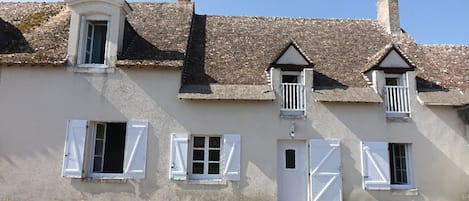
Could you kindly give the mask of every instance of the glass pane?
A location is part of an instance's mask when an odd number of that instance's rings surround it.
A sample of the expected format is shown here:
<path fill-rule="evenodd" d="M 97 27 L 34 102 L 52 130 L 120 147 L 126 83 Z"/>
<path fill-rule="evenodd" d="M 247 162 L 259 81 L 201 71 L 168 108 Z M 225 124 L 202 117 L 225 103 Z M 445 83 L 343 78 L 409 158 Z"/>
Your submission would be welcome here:
<path fill-rule="evenodd" d="M 193 160 L 202 160 L 203 162 L 204 158 L 204 150 L 193 150 Z"/>
<path fill-rule="evenodd" d="M 210 137 L 209 140 L 209 147 L 212 148 L 220 148 L 220 137 Z"/>
<path fill-rule="evenodd" d="M 96 133 L 96 139 L 104 139 L 104 135 L 105 125 L 103 124 L 97 124 Z"/>
<path fill-rule="evenodd" d="M 98 156 L 102 156 L 103 154 L 103 147 L 104 145 L 103 140 L 96 140 L 95 146 L 95 150 L 94 154 Z"/>
<path fill-rule="evenodd" d="M 205 143 L 205 137 L 194 137 L 194 147 L 199 148 L 203 148 Z"/>
<path fill-rule="evenodd" d="M 398 78 L 386 78 L 386 85 L 391 86 L 398 86 Z"/>
<path fill-rule="evenodd" d="M 92 57 L 92 63 L 103 64 L 104 62 L 105 44 L 106 38 L 107 26 L 104 24 L 95 25 L 95 26 L 93 38 L 93 45 L 91 53 Z"/>
<path fill-rule="evenodd" d="M 285 167 L 289 169 L 291 169 L 295 168 L 295 150 L 290 149 L 286 149 L 288 150 L 285 150 Z"/>
<path fill-rule="evenodd" d="M 218 150 L 210 150 L 209 153 L 209 161 L 220 161 L 220 151 Z"/>
<path fill-rule="evenodd" d="M 297 75 L 283 75 L 282 78 L 282 83 L 299 83 L 299 80 Z"/>
<path fill-rule="evenodd" d="M 202 163 L 193 163 L 192 168 L 192 173 L 195 174 L 203 174 L 204 164 Z"/>
<path fill-rule="evenodd" d="M 219 163 L 209 163 L 208 169 L 209 167 L 208 174 L 219 174 L 219 165 L 220 167 Z"/>
<path fill-rule="evenodd" d="M 101 166 L 102 164 L 102 158 L 100 157 L 96 157 L 94 158 L 93 167 L 93 172 L 102 172 Z"/>

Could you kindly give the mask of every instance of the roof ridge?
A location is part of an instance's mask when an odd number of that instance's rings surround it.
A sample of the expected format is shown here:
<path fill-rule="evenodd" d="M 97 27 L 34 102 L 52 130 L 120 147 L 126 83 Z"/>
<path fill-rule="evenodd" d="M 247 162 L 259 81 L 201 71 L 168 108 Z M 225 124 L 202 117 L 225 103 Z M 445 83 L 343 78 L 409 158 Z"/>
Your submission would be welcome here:
<path fill-rule="evenodd" d="M 469 45 L 459 44 L 417 44 L 418 46 L 427 47 L 468 47 L 469 49 Z"/>
<path fill-rule="evenodd" d="M 324 18 L 304 17 L 298 17 L 278 16 L 232 16 L 228 15 L 210 14 L 195 14 L 200 16 L 215 17 L 229 18 L 233 18 L 258 19 L 264 19 L 283 20 L 308 20 L 327 21 L 365 21 L 378 22 L 374 19 L 370 19 L 350 18 Z"/>

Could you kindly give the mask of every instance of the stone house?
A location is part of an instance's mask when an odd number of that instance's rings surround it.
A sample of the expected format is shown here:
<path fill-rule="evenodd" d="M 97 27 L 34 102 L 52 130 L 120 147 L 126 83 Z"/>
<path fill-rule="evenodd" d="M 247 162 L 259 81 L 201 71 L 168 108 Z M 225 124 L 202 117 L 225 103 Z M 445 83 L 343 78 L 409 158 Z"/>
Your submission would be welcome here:
<path fill-rule="evenodd" d="M 239 200 L 384 201 L 442 201 L 469 200 L 469 46 L 418 44 L 400 26 L 397 0 L 377 0 L 377 20 L 211 16 L 194 14 L 194 3 L 181 0 L 175 3 L 128 3 L 122 0 L 66 0 L 65 3 L 0 3 L 0 200 Z"/>

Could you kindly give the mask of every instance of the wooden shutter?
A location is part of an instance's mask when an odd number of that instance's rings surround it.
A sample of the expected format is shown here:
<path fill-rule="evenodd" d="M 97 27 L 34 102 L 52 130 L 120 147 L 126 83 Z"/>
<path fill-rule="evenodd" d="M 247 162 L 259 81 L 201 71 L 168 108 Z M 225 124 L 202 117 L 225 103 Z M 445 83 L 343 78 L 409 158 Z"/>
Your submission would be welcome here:
<path fill-rule="evenodd" d="M 143 179 L 145 176 L 146 157 L 147 147 L 147 139 L 148 125 L 148 121 L 144 120 L 132 120 L 127 122 L 127 127 L 125 147 L 124 168 L 124 178 Z"/>
<path fill-rule="evenodd" d="M 62 173 L 63 177 L 74 178 L 82 178 L 83 174 L 83 161 L 86 136 L 87 126 L 87 120 L 69 120 L 67 125 L 66 138 L 64 150 L 64 155 L 63 168 Z"/>
<path fill-rule="evenodd" d="M 223 136 L 224 142 L 223 151 L 224 163 L 223 174 L 223 178 L 226 180 L 232 180 L 239 181 L 240 179 L 240 135 L 225 135 Z"/>
<path fill-rule="evenodd" d="M 188 134 L 171 134 L 170 163 L 170 179 L 175 180 L 186 180 L 187 178 L 187 165 L 188 157 L 187 159 L 188 149 Z"/>
<path fill-rule="evenodd" d="M 362 168 L 363 184 L 363 188 L 369 190 L 390 190 L 390 171 L 389 164 L 388 143 L 384 142 L 362 142 L 361 146 L 362 150 Z"/>
<path fill-rule="evenodd" d="M 342 201 L 342 189 L 341 166 L 341 161 L 340 140 L 326 140 L 312 139 L 309 140 L 310 170 L 310 189 L 312 201 Z"/>

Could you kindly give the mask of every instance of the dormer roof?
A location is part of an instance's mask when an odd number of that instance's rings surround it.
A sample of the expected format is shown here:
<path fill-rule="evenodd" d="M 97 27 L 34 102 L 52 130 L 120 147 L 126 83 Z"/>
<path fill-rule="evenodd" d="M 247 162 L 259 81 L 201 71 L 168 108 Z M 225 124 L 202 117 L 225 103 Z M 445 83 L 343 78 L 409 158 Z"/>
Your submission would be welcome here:
<path fill-rule="evenodd" d="M 304 69 L 305 68 L 313 68 L 314 66 L 313 62 L 311 60 L 294 40 L 291 40 L 290 42 L 277 57 L 272 63 L 269 67 L 269 69 L 272 67 L 276 68 L 280 68 L 284 71 L 300 71 Z"/>
<path fill-rule="evenodd" d="M 415 65 L 403 51 L 394 43 L 392 42 L 388 44 L 369 59 L 369 62 L 365 66 L 364 74 L 365 73 L 371 70 L 383 70 L 386 72 L 394 73 L 398 73 L 408 71 L 413 71 L 416 67 Z"/>
<path fill-rule="evenodd" d="M 193 11 L 193 4 L 187 3 L 183 4 L 177 3 L 129 3 L 134 11 L 127 15 L 124 31 L 123 48 L 122 53 L 118 55 L 117 66 L 123 66 L 130 67 L 134 66 L 145 67 L 181 68 L 186 54 L 186 50 L 190 29 Z M 65 3 L 22 3 L 0 2 L 0 18 L 20 30 L 25 42 L 22 46 L 15 46 L 16 49 L 30 48 L 30 51 L 6 53 L 0 52 L 0 65 L 53 65 L 66 66 L 66 61 L 70 22 L 70 9 Z M 18 27 L 26 27 L 23 31 Z"/>

